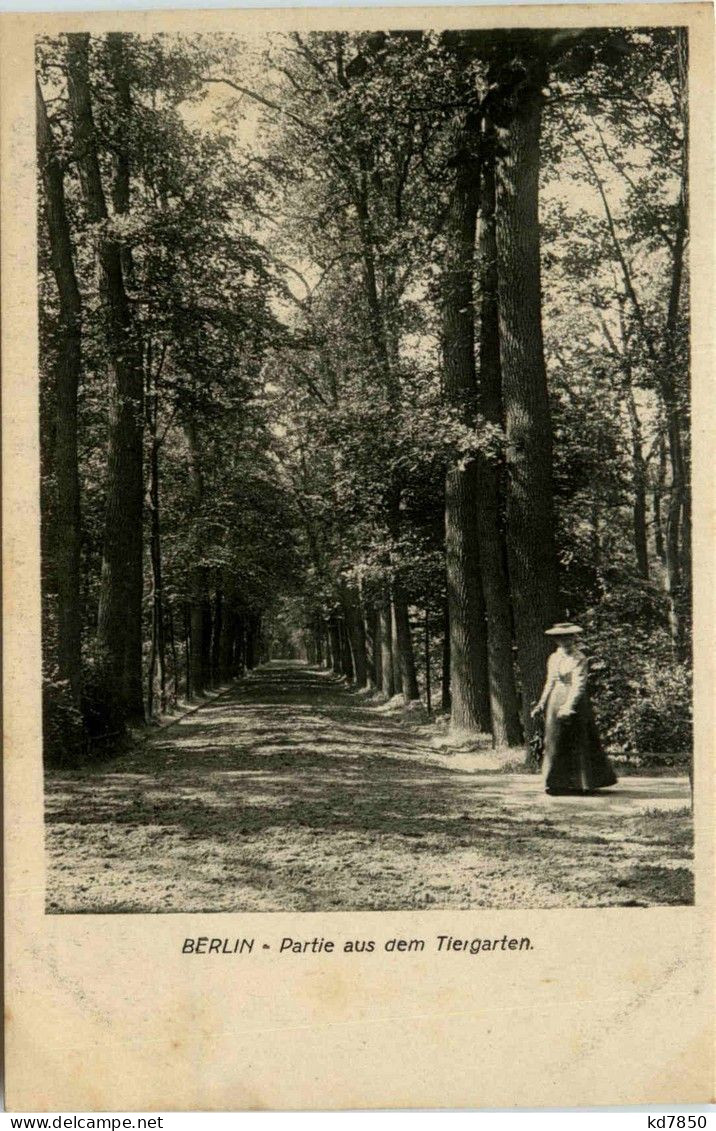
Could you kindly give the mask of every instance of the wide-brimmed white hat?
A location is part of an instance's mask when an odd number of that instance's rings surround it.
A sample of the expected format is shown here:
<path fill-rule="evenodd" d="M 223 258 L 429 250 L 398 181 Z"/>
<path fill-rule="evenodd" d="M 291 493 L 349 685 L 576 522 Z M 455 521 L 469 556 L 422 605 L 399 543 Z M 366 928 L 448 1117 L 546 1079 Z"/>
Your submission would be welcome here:
<path fill-rule="evenodd" d="M 581 627 L 571 623 L 557 623 L 545 631 L 545 635 L 564 636 L 581 634 L 583 631 Z"/>

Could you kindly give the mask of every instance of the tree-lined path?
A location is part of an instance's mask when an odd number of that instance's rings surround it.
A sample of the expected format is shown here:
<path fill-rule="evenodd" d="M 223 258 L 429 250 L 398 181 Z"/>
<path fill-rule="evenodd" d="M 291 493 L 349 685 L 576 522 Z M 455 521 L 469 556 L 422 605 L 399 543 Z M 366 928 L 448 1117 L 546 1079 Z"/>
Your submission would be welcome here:
<path fill-rule="evenodd" d="M 447 754 L 430 741 L 430 730 L 389 714 L 324 671 L 295 663 L 274 661 L 129 754 L 95 766 L 49 773 L 47 798 L 48 910 L 72 912 L 244 911 L 637 905 L 689 902 L 692 897 L 686 778 L 627 777 L 614 790 L 589 798 L 546 798 L 537 775 L 479 772 L 479 755 Z"/>
<path fill-rule="evenodd" d="M 196 910 L 555 906 L 690 900 L 688 770 L 692 749 L 688 97 L 688 42 L 684 28 L 385 29 L 373 32 L 265 30 L 251 36 L 64 33 L 37 41 L 37 111 L 44 758 L 48 791 L 49 903 L 53 910 Z M 646 772 L 606 797 L 548 800 L 524 766 L 549 648 L 548 625 L 567 618 L 581 624 L 590 665 L 590 691 L 605 748 Z M 189 705 L 201 708 L 171 729 L 153 729 Z M 278 655 L 307 665 L 265 667 Z M 140 749 L 130 743 L 144 727 L 153 735 Z"/>

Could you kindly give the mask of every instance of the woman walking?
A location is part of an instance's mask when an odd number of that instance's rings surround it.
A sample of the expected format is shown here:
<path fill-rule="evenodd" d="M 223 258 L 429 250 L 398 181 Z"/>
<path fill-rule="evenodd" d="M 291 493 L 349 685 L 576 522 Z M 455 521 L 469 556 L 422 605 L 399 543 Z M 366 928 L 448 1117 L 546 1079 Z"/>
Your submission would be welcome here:
<path fill-rule="evenodd" d="M 547 630 L 546 635 L 556 638 L 557 647 L 548 660 L 546 681 L 540 699 L 532 711 L 532 717 L 545 710 L 545 734 L 543 771 L 546 793 L 551 794 L 584 794 L 616 783 L 616 776 L 602 748 L 587 688 L 588 674 L 586 655 L 578 648 L 578 637 L 582 631 L 577 625 L 560 623 Z"/>

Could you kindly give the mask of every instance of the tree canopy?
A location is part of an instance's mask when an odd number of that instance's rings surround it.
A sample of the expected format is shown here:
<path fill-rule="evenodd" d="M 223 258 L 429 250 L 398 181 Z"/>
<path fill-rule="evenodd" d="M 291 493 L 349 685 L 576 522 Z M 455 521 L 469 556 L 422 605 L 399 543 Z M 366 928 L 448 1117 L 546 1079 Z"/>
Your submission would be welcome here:
<path fill-rule="evenodd" d="M 207 692 L 282 650 L 328 666 L 357 685 L 452 711 L 452 728 L 516 747 L 531 734 L 530 708 L 544 676 L 545 629 L 554 618 L 580 618 L 588 632 L 598 709 L 609 744 L 627 751 L 674 754 L 690 746 L 690 520 L 687 41 L 681 28 L 574 31 L 291 33 L 252 37 L 69 34 L 37 44 L 44 636 L 47 757 L 56 760 L 97 756 L 129 726 Z"/>

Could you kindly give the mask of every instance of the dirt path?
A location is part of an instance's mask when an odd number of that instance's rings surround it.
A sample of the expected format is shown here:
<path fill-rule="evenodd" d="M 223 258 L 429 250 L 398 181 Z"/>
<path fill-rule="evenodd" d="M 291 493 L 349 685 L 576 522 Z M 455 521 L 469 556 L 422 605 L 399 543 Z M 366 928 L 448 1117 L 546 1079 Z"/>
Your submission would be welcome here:
<path fill-rule="evenodd" d="M 589 906 L 683 903 L 692 901 L 691 828 L 686 778 L 629 778 L 609 792 L 582 799 L 545 797 L 536 775 L 480 773 L 465 769 L 464 759 L 434 751 L 427 731 L 377 711 L 325 674 L 296 665 L 274 664 L 257 672 L 226 695 L 163 732 L 135 752 L 90 770 L 51 773 L 47 785 L 48 912 L 99 912 L 244 911 Z"/>

